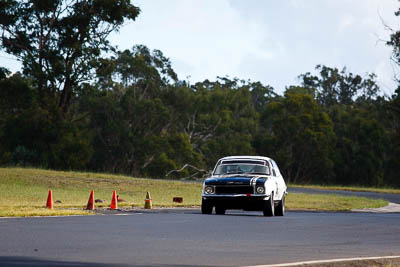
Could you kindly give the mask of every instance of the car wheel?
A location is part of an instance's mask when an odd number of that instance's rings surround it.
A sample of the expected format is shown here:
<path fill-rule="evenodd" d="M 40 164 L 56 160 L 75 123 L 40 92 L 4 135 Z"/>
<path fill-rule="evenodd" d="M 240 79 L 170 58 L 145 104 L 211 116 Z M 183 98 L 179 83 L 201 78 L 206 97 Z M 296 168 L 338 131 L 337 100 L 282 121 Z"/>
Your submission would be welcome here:
<path fill-rule="evenodd" d="M 225 207 L 218 205 L 215 207 L 215 210 L 216 214 L 220 215 L 224 215 L 226 211 Z"/>
<path fill-rule="evenodd" d="M 279 202 L 279 203 L 275 209 L 275 215 L 278 216 L 284 216 L 285 212 L 285 193 L 282 197 L 282 198 Z"/>
<path fill-rule="evenodd" d="M 211 214 L 213 209 L 213 207 L 209 201 L 203 200 L 202 201 L 201 210 L 202 214 Z"/>
<path fill-rule="evenodd" d="M 264 201 L 263 206 L 263 212 L 264 216 L 274 216 L 275 211 L 274 202 L 274 196 L 272 191 L 270 198 L 269 199 Z"/>

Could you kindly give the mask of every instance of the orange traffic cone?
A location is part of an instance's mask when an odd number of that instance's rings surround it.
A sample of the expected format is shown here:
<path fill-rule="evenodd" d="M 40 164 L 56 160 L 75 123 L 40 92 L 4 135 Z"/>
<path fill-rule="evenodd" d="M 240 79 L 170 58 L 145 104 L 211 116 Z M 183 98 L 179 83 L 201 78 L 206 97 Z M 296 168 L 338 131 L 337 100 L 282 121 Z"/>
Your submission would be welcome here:
<path fill-rule="evenodd" d="M 144 208 L 147 209 L 152 209 L 152 198 L 151 200 L 150 192 L 147 192 L 145 202 Z"/>
<path fill-rule="evenodd" d="M 87 205 L 86 209 L 89 210 L 94 210 L 94 190 L 91 190 L 91 191 Z"/>
<path fill-rule="evenodd" d="M 52 210 L 53 208 L 53 203 L 52 190 L 50 189 L 48 193 L 47 203 L 46 204 L 46 208 L 48 208 Z"/>
<path fill-rule="evenodd" d="M 117 199 L 116 194 L 116 190 L 114 190 L 113 193 L 112 200 L 110 208 L 111 210 L 118 209 Z"/>

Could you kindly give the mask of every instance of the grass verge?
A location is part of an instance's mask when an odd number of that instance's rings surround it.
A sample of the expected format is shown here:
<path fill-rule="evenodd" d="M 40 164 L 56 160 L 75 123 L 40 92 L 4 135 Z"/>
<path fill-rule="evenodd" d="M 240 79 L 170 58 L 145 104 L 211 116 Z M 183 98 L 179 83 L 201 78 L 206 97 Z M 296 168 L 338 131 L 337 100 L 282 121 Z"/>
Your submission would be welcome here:
<path fill-rule="evenodd" d="M 23 168 L 0 168 L 0 216 L 26 216 L 82 214 L 93 214 L 83 210 L 87 203 L 91 189 L 95 190 L 95 199 L 101 199 L 106 202 L 94 205 L 97 207 L 109 207 L 111 202 L 112 194 L 113 190 L 117 190 L 117 194 L 126 201 L 118 203 L 119 207 L 143 206 L 146 192 L 150 192 L 154 206 L 192 206 L 200 204 L 200 197 L 202 185 L 198 183 L 189 183 L 185 182 L 135 178 L 124 176 L 92 173 L 76 172 L 70 172 Z M 54 210 L 50 211 L 44 208 L 46 201 L 49 188 L 52 189 L 54 201 L 58 200 L 61 203 L 54 203 Z M 184 197 L 184 203 L 180 204 L 171 202 L 173 197 Z"/>
<path fill-rule="evenodd" d="M 331 194 L 327 195 L 313 194 L 294 193 L 292 194 L 288 194 L 287 199 L 286 205 L 287 209 L 292 210 L 306 210 L 329 211 L 350 211 L 353 209 L 376 208 L 383 207 L 388 205 L 388 201 L 380 199 L 372 199 L 361 197 L 352 197 L 335 195 Z"/>
<path fill-rule="evenodd" d="M 332 186 L 312 185 L 306 185 L 290 184 L 287 186 L 292 187 L 306 188 L 315 189 L 329 190 L 344 191 L 365 192 L 366 192 L 386 193 L 391 194 L 400 194 L 400 189 L 390 188 L 378 188 L 368 187 L 348 186 Z"/>
<path fill-rule="evenodd" d="M 64 215 L 84 215 L 93 213 L 84 210 L 89 197 L 90 190 L 95 190 L 95 199 L 101 199 L 105 201 L 102 205 L 96 203 L 96 207 L 109 207 L 113 190 L 117 190 L 117 194 L 126 201 L 117 204 L 121 207 L 143 207 L 146 193 L 150 191 L 154 207 L 177 207 L 200 206 L 202 184 L 197 182 L 189 182 L 147 179 L 116 175 L 78 172 L 70 172 L 23 168 L 0 168 L 0 217 L 9 216 L 41 216 Z M 362 198 L 329 195 L 293 194 L 288 194 L 286 204 L 288 209 L 298 210 L 344 211 L 354 209 L 383 207 L 387 205 L 387 201 Z M 53 190 L 53 199 L 61 202 L 54 204 L 54 210 L 48 210 L 44 208 L 49 188 Z M 183 197 L 184 201 L 182 204 L 172 202 L 173 197 Z"/>

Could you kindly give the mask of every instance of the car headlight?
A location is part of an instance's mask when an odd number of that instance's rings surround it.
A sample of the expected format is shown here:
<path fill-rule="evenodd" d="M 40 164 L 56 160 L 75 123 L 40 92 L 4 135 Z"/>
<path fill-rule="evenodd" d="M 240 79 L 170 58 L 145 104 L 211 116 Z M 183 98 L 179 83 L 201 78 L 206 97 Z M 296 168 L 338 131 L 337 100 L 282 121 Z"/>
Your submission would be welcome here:
<path fill-rule="evenodd" d="M 205 186 L 204 191 L 206 194 L 213 194 L 214 192 L 214 187 L 210 186 Z"/>
<path fill-rule="evenodd" d="M 265 193 L 265 189 L 264 186 L 257 186 L 256 191 L 258 194 L 264 194 Z"/>

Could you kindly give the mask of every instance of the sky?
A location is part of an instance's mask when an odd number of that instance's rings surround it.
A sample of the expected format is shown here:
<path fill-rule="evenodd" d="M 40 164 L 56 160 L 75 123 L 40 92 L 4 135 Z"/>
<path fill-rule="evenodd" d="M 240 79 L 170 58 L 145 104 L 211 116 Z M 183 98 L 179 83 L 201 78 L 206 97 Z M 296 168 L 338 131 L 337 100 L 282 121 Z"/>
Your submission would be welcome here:
<path fill-rule="evenodd" d="M 374 73 L 378 76 L 377 81 L 383 93 L 389 96 L 394 92 L 397 84 L 393 81 L 394 67 L 390 60 L 392 48 L 385 45 L 385 41 L 389 39 L 390 33 L 385 24 L 395 30 L 400 30 L 399 19 L 393 14 L 400 6 L 400 2 L 393 0 L 291 0 L 280 1 L 266 0 L 167 0 L 136 0 L 131 3 L 140 7 L 141 13 L 136 21 L 126 23 L 119 31 L 110 36 L 111 43 L 118 46 L 121 50 L 130 49 L 137 44 L 142 44 L 152 49 L 159 49 L 170 59 L 179 79 L 193 83 L 207 79 L 215 80 L 217 76 L 256 81 L 273 86 L 277 93 L 282 94 L 287 86 L 299 84 L 298 76 L 307 72 L 316 74 L 315 67 L 320 64 L 341 69 L 345 67 L 348 72 L 364 76 L 368 73 Z M 0 53 L 1 65 L 16 71 L 18 65 L 5 54 Z"/>

